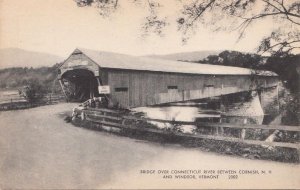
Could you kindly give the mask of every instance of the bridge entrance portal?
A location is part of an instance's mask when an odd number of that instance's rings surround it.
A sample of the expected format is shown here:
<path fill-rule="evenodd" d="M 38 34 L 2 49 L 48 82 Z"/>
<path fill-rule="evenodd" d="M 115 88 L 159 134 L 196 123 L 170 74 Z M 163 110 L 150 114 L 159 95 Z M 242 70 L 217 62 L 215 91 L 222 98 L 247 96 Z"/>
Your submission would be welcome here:
<path fill-rule="evenodd" d="M 86 69 L 73 69 L 75 70 L 70 70 L 66 72 L 62 75 L 61 80 L 60 80 L 62 88 L 65 94 L 68 101 L 77 102 L 82 102 L 94 97 L 98 97 L 99 95 L 98 90 L 98 86 L 100 82 L 99 78 L 94 76 L 94 73 Z"/>

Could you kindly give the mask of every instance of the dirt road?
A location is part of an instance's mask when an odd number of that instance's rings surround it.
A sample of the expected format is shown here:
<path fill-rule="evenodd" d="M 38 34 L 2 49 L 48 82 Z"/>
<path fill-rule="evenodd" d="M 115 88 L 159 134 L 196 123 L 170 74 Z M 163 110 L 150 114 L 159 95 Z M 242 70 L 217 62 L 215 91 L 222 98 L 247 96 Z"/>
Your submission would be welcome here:
<path fill-rule="evenodd" d="M 70 110 L 75 104 L 64 104 L 46 106 L 25 110 L 0 112 L 0 189 L 12 188 L 41 189 L 83 188 L 87 189 L 104 188 L 196 188 L 272 188 L 300 188 L 300 169 L 299 165 L 266 161 L 250 160 L 201 151 L 196 148 L 185 148 L 178 145 L 164 145 L 157 143 L 140 141 L 103 132 L 98 132 L 76 127 L 64 122 L 60 114 Z M 174 179 L 176 175 L 170 174 L 180 170 L 201 170 L 202 174 L 195 174 L 196 179 L 192 178 L 187 179 Z M 204 170 L 212 170 L 210 174 L 216 176 L 219 171 L 218 179 L 198 178 L 204 174 Z M 220 170 L 232 170 L 237 172 L 237 178 L 229 178 L 228 174 L 220 174 Z M 171 178 L 165 179 L 163 174 L 159 174 L 159 170 L 166 170 Z M 141 170 L 155 170 L 153 174 L 141 174 Z M 248 170 L 260 172 L 258 174 L 244 174 Z M 263 169 L 266 173 L 262 174 Z"/>

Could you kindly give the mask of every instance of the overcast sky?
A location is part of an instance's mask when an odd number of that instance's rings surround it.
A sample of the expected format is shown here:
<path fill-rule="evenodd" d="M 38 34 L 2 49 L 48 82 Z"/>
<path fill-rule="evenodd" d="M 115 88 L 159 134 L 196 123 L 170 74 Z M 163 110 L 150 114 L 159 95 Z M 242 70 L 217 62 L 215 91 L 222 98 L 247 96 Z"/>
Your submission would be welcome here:
<path fill-rule="evenodd" d="M 237 43 L 237 32 L 223 32 L 215 33 L 206 28 L 200 27 L 196 35 L 184 46 L 181 42 L 181 35 L 176 30 L 176 26 L 170 25 L 166 32 L 166 37 L 151 36 L 146 38 L 141 38 L 141 24 L 146 14 L 144 8 L 128 3 L 127 5 L 121 4 L 120 10 L 111 17 L 106 19 L 101 17 L 95 8 L 91 7 L 79 8 L 73 0 L 0 0 L 0 48 L 20 48 L 28 50 L 50 53 L 65 57 L 78 47 L 137 55 L 150 54 L 162 54 L 186 51 L 213 50 L 224 50 L 224 49 L 254 52 L 258 44 L 262 37 L 268 34 L 272 28 L 273 23 L 267 21 L 253 27 L 249 28 L 246 37 Z M 162 9 L 170 15 L 170 20 L 175 20 L 178 8 L 175 0 L 169 0 L 169 6 Z"/>

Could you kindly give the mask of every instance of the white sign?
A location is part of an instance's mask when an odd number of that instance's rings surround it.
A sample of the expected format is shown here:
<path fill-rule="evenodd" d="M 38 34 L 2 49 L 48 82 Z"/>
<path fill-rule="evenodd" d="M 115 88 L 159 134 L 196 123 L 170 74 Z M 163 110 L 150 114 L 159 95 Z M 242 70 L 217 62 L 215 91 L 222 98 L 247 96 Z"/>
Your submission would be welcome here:
<path fill-rule="evenodd" d="M 106 85 L 104 86 L 98 86 L 98 90 L 99 94 L 110 94 L 110 86 Z"/>

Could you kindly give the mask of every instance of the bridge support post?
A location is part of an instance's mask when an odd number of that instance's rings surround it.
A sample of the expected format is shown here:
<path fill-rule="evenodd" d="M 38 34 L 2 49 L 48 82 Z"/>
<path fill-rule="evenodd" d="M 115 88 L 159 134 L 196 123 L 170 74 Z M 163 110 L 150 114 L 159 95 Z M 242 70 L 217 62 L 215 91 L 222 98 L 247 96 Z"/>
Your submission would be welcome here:
<path fill-rule="evenodd" d="M 263 116 L 264 114 L 264 112 L 262 108 L 261 103 L 259 99 L 258 93 L 256 91 L 252 91 L 251 94 L 251 98 L 248 100 L 242 102 L 232 103 L 228 105 L 227 106 L 225 115 L 232 116 L 239 116 L 243 117 L 243 116 L 247 117 L 258 116 Z M 242 122 L 244 122 L 243 120 Z"/>

